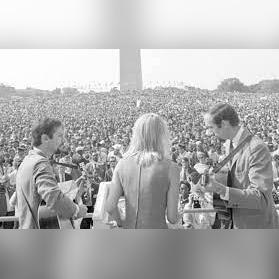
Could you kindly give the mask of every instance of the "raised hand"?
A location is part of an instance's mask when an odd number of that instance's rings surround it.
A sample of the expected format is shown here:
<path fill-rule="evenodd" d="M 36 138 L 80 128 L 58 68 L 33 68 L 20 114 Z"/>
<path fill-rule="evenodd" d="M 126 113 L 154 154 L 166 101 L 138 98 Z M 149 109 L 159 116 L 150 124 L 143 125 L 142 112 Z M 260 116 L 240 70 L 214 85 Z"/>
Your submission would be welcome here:
<path fill-rule="evenodd" d="M 209 174 L 209 183 L 204 187 L 206 192 L 216 193 L 221 195 L 225 195 L 226 191 L 226 186 L 220 183 L 216 180 L 215 174 L 211 174 L 210 176 Z"/>
<path fill-rule="evenodd" d="M 81 197 L 83 193 L 84 194 L 87 191 L 86 178 L 85 176 L 81 176 L 74 182 L 76 182 L 78 189 L 79 189 L 77 193 L 77 197 Z"/>

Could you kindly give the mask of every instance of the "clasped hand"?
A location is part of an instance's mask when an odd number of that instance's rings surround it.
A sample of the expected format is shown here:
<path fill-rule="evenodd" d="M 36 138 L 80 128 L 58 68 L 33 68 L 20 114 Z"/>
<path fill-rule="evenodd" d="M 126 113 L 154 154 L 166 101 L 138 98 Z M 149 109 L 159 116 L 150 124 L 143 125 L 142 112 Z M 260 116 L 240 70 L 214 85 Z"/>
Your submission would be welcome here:
<path fill-rule="evenodd" d="M 225 195 L 226 190 L 226 186 L 222 184 L 217 181 L 214 173 L 209 173 L 209 182 L 206 184 L 204 188 L 206 192 L 215 193 L 222 195 Z"/>

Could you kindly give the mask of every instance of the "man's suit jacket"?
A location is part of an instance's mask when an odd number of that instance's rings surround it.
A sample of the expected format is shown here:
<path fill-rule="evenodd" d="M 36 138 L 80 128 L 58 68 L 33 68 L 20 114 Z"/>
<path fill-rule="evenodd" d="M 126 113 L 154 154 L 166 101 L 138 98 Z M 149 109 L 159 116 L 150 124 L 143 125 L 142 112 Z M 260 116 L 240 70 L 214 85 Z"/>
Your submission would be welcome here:
<path fill-rule="evenodd" d="M 245 229 L 249 229 L 278 228 L 278 217 L 272 195 L 273 179 L 271 155 L 266 145 L 260 138 L 253 136 L 250 142 L 246 143 L 242 149 L 235 155 L 231 162 L 232 187 L 229 188 L 229 199 L 227 203 L 227 207 L 232 208 L 232 215 L 234 228 Z M 243 130 L 238 144 L 242 142 L 250 133 L 246 128 L 242 128 Z M 225 142 L 227 155 L 229 153 L 230 139 Z"/>
<path fill-rule="evenodd" d="M 24 229 L 35 229 L 38 225 L 38 209 L 41 202 L 43 199 L 45 201 L 47 206 L 55 211 L 60 215 L 66 218 L 70 218 L 74 215 L 76 208 L 75 204 L 61 192 L 56 180 L 55 175 L 49 161 L 42 152 L 35 150 L 31 150 L 19 167 L 16 179 L 16 187 L 17 201 L 19 220 L 19 228 Z M 26 202 L 25 197 L 26 197 L 34 215 L 34 219 Z"/>

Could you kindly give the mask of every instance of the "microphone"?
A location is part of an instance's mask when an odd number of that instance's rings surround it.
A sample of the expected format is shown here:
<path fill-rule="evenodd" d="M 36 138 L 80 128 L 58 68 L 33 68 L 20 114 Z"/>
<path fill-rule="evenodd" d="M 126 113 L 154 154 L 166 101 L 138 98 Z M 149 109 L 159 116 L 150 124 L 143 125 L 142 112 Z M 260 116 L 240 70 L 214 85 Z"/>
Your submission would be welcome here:
<path fill-rule="evenodd" d="M 50 160 L 50 163 L 53 164 L 61 165 L 62 166 L 71 168 L 76 169 L 78 169 L 78 166 L 76 165 L 64 163 L 57 162 L 54 160 Z"/>

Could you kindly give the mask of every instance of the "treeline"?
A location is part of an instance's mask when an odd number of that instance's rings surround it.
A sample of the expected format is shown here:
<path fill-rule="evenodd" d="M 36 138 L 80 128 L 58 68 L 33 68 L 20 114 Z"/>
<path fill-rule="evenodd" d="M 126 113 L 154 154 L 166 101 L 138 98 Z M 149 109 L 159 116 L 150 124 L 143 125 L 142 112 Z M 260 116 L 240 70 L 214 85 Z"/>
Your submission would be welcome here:
<path fill-rule="evenodd" d="M 222 92 L 231 92 L 262 93 L 279 93 L 279 79 L 267 80 L 263 80 L 256 84 L 255 84 L 248 86 L 244 84 L 237 78 L 230 78 L 223 80 L 217 88 L 217 91 Z"/>
<path fill-rule="evenodd" d="M 239 80 L 239 79 L 234 77 L 225 79 L 218 85 L 217 89 L 212 91 L 225 92 L 232 92 L 255 93 L 279 93 L 279 79 L 267 80 L 263 80 L 256 84 L 250 85 L 246 85 Z M 0 97 L 18 96 L 23 97 L 37 96 L 46 95 L 61 95 L 59 94 L 68 95 L 74 95 L 80 93 L 78 89 L 70 87 L 61 88 L 57 88 L 51 91 L 38 89 L 29 87 L 25 89 L 17 89 L 11 86 L 8 86 L 4 84 L 0 84 Z M 188 93 L 189 91 L 202 92 L 209 92 L 210 90 L 203 89 L 193 87 L 185 86 L 185 89 Z M 113 88 L 109 91 L 119 93 L 118 89 Z M 143 91 L 148 91 L 152 89 L 146 89 Z M 93 90 L 88 93 L 95 93 Z M 152 91 L 156 91 L 155 87 Z"/>
<path fill-rule="evenodd" d="M 24 89 L 17 89 L 11 86 L 3 85 L 5 84 L 0 84 L 0 97 L 18 96 L 23 97 L 37 96 L 46 95 L 52 95 L 58 94 L 72 95 L 77 94 L 80 92 L 75 88 L 67 87 L 60 89 L 62 88 L 57 88 L 53 90 L 49 91 L 50 90 L 43 90 L 35 88 L 29 87 L 28 87 Z"/>

